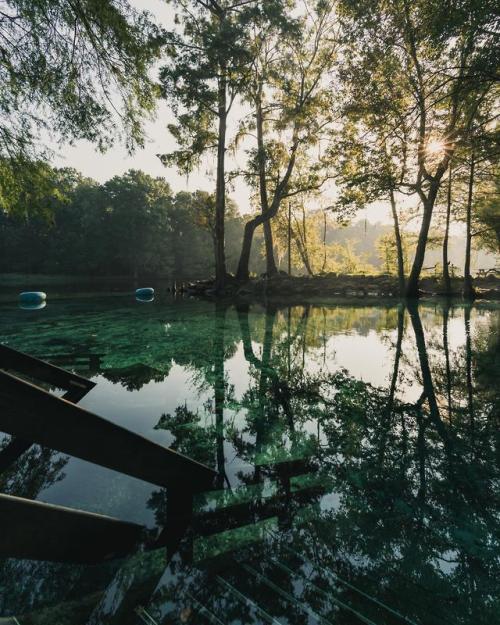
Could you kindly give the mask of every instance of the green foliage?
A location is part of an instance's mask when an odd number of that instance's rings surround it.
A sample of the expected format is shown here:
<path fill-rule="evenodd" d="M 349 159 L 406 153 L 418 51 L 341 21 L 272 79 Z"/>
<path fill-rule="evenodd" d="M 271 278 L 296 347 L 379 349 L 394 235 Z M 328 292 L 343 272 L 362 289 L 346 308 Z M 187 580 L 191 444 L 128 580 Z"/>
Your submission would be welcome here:
<path fill-rule="evenodd" d="M 61 204 L 68 201 L 68 196 L 80 176 L 76 171 L 69 169 L 54 170 L 48 163 L 41 161 L 12 160 L 4 158 L 0 160 L 0 211 L 27 218 L 34 217 L 43 218 L 49 222 L 53 217 L 54 213 Z"/>
<path fill-rule="evenodd" d="M 500 176 L 497 175 L 494 182 L 484 185 L 478 198 L 476 219 L 478 223 L 478 235 L 484 247 L 496 253 L 500 253 Z"/>
<path fill-rule="evenodd" d="M 168 102 L 176 117 L 176 124 L 170 124 L 168 128 L 180 147 L 177 151 L 159 156 L 166 165 L 174 164 L 186 175 L 199 165 L 203 153 L 216 151 L 219 136 L 218 119 L 225 118 L 244 82 L 249 58 L 246 45 L 247 35 L 245 24 L 249 8 L 244 7 L 230 10 L 232 3 L 224 1 L 216 4 L 220 9 L 196 1 L 180 2 L 174 0 L 172 4 L 180 11 L 175 20 L 181 25 L 181 32 L 171 31 L 166 36 L 166 50 L 167 62 L 160 70 L 161 95 Z M 226 102 L 221 104 L 221 91 Z"/>
<path fill-rule="evenodd" d="M 131 170 L 100 185 L 70 169 L 55 169 L 43 162 L 28 163 L 21 177 L 14 172 L 9 161 L 0 161 L 2 179 L 8 181 L 1 200 L 11 211 L 0 213 L 0 263 L 6 272 L 82 275 L 128 275 L 149 274 L 170 276 L 177 280 L 208 278 L 213 274 L 213 264 L 208 260 L 213 253 L 215 204 L 213 195 L 202 191 L 173 193 L 165 179 L 152 177 L 138 170 Z M 230 266 L 234 266 L 239 252 L 243 223 L 234 202 L 227 200 L 227 228 L 229 235 L 227 250 Z"/>
<path fill-rule="evenodd" d="M 47 130 L 64 140 L 84 138 L 94 142 L 102 149 L 112 143 L 119 129 L 123 129 L 128 149 L 143 144 L 143 117 L 153 111 L 155 100 L 155 88 L 148 76 L 148 69 L 159 51 L 160 32 L 146 13 L 135 11 L 126 0 L 35 0 L 6 0 L 0 16 L 1 51 L 0 90 L 0 155 L 13 157 L 32 152 L 38 141 L 39 130 Z"/>

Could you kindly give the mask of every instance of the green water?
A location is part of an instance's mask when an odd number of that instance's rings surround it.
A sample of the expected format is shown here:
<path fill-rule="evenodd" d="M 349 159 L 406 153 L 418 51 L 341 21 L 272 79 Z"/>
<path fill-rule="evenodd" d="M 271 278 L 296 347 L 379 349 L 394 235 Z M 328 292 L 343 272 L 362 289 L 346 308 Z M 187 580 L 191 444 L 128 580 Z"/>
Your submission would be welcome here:
<path fill-rule="evenodd" d="M 131 554 L 127 559 L 91 566 L 11 559 L 0 561 L 0 617 L 16 616 L 20 624 L 88 625 L 158 623 L 290 624 L 415 623 L 420 625 L 500 623 L 499 408 L 500 385 L 499 332 L 500 310 L 494 306 L 429 303 L 407 310 L 393 302 L 378 305 L 326 303 L 308 306 L 239 307 L 188 300 L 163 300 L 148 304 L 118 297 L 51 302 L 41 311 L 22 311 L 13 305 L 0 307 L 0 342 L 42 358 L 93 379 L 98 384 L 79 404 L 109 419 L 211 466 L 219 472 L 213 491 L 196 494 L 185 533 L 174 556 L 161 549 Z M 144 525 L 152 534 L 169 523 L 166 513 L 167 494 L 159 488 L 124 475 L 35 445 L 0 477 L 0 492 L 105 514 Z M 10 437 L 0 434 L 0 445 L 6 445 Z"/>

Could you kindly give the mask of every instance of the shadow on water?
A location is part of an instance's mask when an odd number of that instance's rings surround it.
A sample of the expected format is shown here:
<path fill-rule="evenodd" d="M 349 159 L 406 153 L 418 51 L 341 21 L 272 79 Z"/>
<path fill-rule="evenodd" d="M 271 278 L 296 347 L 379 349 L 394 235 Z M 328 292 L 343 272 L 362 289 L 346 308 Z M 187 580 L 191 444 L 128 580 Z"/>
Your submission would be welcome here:
<path fill-rule="evenodd" d="M 52 310 L 28 321 L 8 309 L 0 340 L 94 379 L 98 384 L 87 400 L 98 413 L 126 421 L 128 426 L 218 471 L 213 489 L 193 495 L 185 483 L 165 490 L 152 486 L 142 489 L 148 539 L 142 548 L 123 559 L 104 560 L 92 566 L 53 559 L 7 558 L 0 562 L 0 617 L 16 616 L 21 625 L 53 623 L 73 625 L 199 623 L 335 623 L 492 624 L 500 622 L 499 468 L 498 309 L 464 306 L 444 301 L 432 305 L 256 307 L 189 302 L 141 307 L 79 304 Z M 103 512 L 129 520 L 137 487 L 78 465 L 78 479 L 71 477 L 75 459 L 35 445 L 0 475 L 0 492 L 79 508 L 62 487 L 68 480 L 79 489 L 91 477 L 107 497 Z"/>

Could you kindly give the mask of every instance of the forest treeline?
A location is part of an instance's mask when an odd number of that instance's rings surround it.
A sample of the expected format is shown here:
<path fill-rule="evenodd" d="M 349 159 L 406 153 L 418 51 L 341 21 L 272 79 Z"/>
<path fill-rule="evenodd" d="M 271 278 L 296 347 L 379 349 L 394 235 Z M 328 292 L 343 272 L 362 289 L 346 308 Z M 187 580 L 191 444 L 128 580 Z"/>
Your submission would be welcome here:
<path fill-rule="evenodd" d="M 176 17 L 167 28 L 152 15 L 123 0 L 104 0 L 99 3 L 52 1 L 48 12 L 46 0 L 8 0 L 0 18 L 2 45 L 0 148 L 0 202 L 6 214 L 46 215 L 50 224 L 59 201 L 39 138 L 42 130 L 65 142 L 86 138 L 102 150 L 122 138 L 130 151 L 145 146 L 144 126 L 163 99 L 174 117 L 167 128 L 178 148 L 158 156 L 164 164 L 186 174 L 205 165 L 214 175 L 211 221 L 202 237 L 204 249 L 214 260 L 215 290 L 223 294 L 231 268 L 240 282 L 249 279 L 256 235 L 264 238 L 266 275 L 278 273 L 285 240 L 294 239 L 296 251 L 308 274 L 326 270 L 334 261 L 321 238 L 321 219 L 326 225 L 328 214 L 343 222 L 368 205 L 382 202 L 390 208 L 394 227 L 385 247 L 396 260 L 400 291 L 410 297 L 419 295 L 419 285 L 436 227 L 443 232 L 440 248 L 443 291 L 451 291 L 450 235 L 454 222 L 464 223 L 463 295 L 473 298 L 472 249 L 486 248 L 498 252 L 500 228 L 498 152 L 499 14 L 492 0 L 393 0 L 173 0 L 168 1 Z M 254 211 L 236 231 L 230 193 L 235 178 L 247 181 Z M 122 245 L 130 243 L 134 266 L 147 264 L 142 249 L 140 225 L 130 220 L 123 230 Z M 120 244 L 102 241 L 99 231 L 92 237 L 120 263 Z M 416 238 L 407 227 L 408 221 L 418 220 Z M 195 193 L 175 202 L 197 203 Z M 286 211 L 292 201 L 295 213 L 287 224 Z M 359 272 L 363 258 L 354 260 Z"/>
<path fill-rule="evenodd" d="M 213 196 L 203 191 L 174 193 L 165 179 L 152 177 L 138 170 L 131 170 L 102 184 L 82 176 L 72 169 L 52 169 L 43 165 L 45 180 L 51 179 L 47 198 L 39 199 L 40 212 L 21 215 L 0 215 L 0 266 L 4 272 L 60 274 L 91 276 L 130 276 L 160 275 L 177 279 L 209 278 L 213 273 Z M 234 205 L 230 204 L 231 216 L 227 216 L 228 240 L 228 259 L 235 259 L 241 239 L 241 219 Z"/>
<path fill-rule="evenodd" d="M 214 274 L 214 196 L 204 191 L 174 193 L 165 179 L 152 177 L 138 170 L 131 170 L 102 184 L 83 176 L 71 169 L 52 169 L 43 164 L 45 179 L 53 179 L 46 199 L 38 198 L 39 213 L 15 214 L 0 214 L 0 271 L 27 274 L 50 274 L 84 276 L 162 277 L 174 281 L 209 279 Z M 315 275 L 323 273 L 365 274 L 382 273 L 397 275 L 397 260 L 390 226 L 360 221 L 350 225 L 339 225 L 330 214 L 319 210 L 306 215 L 295 209 L 291 214 L 291 268 L 295 275 Z M 236 271 L 246 217 L 239 213 L 237 206 L 231 201 L 226 219 L 227 237 L 226 252 L 229 271 Z M 288 269 L 288 224 L 281 221 L 275 225 L 276 239 L 275 243 L 277 267 L 282 271 Z M 258 276 L 266 271 L 264 236 L 258 234 L 253 246 L 250 267 L 252 274 Z M 444 234 L 437 231 L 427 255 L 428 271 L 439 272 L 439 249 Z M 458 238 L 450 246 L 456 272 L 462 264 Z M 416 233 L 404 237 L 410 255 L 416 244 Z M 493 267 L 492 257 L 483 256 L 481 267 Z"/>

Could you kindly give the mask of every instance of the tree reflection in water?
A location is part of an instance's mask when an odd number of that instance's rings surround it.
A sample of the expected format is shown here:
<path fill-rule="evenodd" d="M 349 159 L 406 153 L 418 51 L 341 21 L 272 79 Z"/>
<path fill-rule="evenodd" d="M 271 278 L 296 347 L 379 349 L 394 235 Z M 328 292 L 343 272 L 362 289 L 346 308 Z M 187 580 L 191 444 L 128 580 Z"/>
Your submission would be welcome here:
<path fill-rule="evenodd" d="M 199 402 L 182 403 L 156 420 L 157 431 L 171 434 L 172 447 L 219 470 L 216 492 L 194 500 L 195 510 L 223 507 L 188 529 L 183 540 L 192 544 L 187 559 L 175 555 L 163 575 L 153 568 L 148 582 L 132 583 L 129 575 L 122 603 L 113 617 L 100 612 L 100 623 L 133 622 L 136 607 L 143 604 L 155 618 L 182 613 L 187 619 L 201 600 L 227 621 L 260 622 L 254 608 L 237 601 L 231 587 L 255 593 L 276 618 L 286 617 L 289 624 L 305 622 L 299 603 L 291 603 L 290 596 L 307 603 L 326 618 L 343 623 L 356 622 L 345 605 L 357 607 L 375 622 L 440 623 L 496 623 L 500 612 L 498 589 L 500 549 L 499 504 L 498 311 L 444 304 L 429 306 L 296 306 L 260 308 L 217 304 L 214 311 L 205 303 L 203 323 L 180 310 L 155 310 L 150 317 L 129 321 L 152 341 L 162 327 L 161 341 L 143 362 L 121 344 L 121 359 L 109 353 L 101 359 L 101 373 L 132 391 L 151 380 L 167 379 L 174 362 L 189 371 Z M 64 467 L 32 462 L 26 457 L 9 478 L 32 497 Z M 191 557 L 214 555 L 214 544 L 204 534 L 223 531 L 226 527 L 250 527 L 254 522 L 266 524 L 260 541 L 241 533 L 216 544 L 221 557 L 193 563 Z M 366 380 L 382 366 L 371 351 L 375 338 L 391 360 L 386 386 Z M 168 521 L 168 494 L 158 490 L 148 500 L 160 527 Z M 366 373 L 362 376 L 341 366 L 349 341 Z M 31 606 L 25 594 L 16 604 L 2 596 L 6 613 Z M 263 576 L 270 576 L 288 595 L 288 599 L 263 585 Z M 93 337 L 92 352 L 106 354 L 106 341 Z M 244 371 L 244 384 L 235 384 L 235 372 Z M 4 581 L 11 570 L 7 561 L 0 572 Z M 307 572 L 307 585 L 294 578 Z M 217 582 L 221 560 L 225 580 Z M 237 514 L 226 502 L 239 501 Z M 299 486 L 312 476 L 311 486 Z"/>

